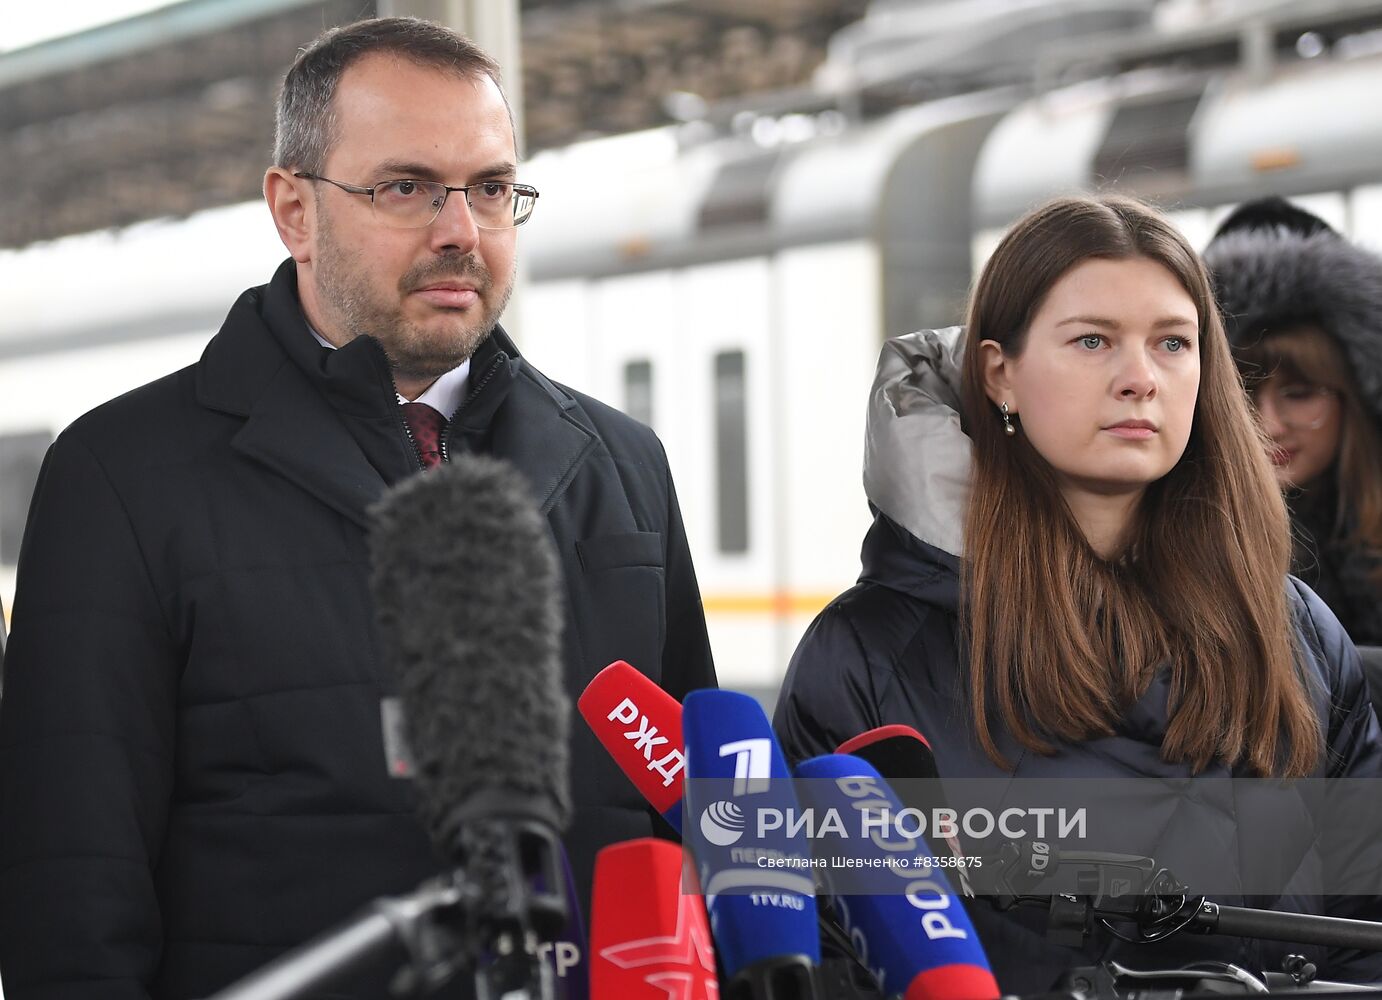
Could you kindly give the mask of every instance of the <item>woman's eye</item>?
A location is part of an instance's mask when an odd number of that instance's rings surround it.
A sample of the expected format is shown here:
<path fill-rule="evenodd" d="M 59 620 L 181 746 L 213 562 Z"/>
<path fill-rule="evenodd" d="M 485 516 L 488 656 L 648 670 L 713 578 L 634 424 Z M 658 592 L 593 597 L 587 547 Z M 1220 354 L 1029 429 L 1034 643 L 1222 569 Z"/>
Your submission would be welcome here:
<path fill-rule="evenodd" d="M 1177 352 L 1184 350 L 1188 347 L 1188 343 L 1185 338 L 1177 337 L 1170 337 L 1164 342 L 1168 351 Z"/>
<path fill-rule="evenodd" d="M 1104 338 L 1102 335 L 1092 334 L 1082 336 L 1079 340 L 1079 344 L 1089 350 L 1096 350 L 1104 344 Z"/>

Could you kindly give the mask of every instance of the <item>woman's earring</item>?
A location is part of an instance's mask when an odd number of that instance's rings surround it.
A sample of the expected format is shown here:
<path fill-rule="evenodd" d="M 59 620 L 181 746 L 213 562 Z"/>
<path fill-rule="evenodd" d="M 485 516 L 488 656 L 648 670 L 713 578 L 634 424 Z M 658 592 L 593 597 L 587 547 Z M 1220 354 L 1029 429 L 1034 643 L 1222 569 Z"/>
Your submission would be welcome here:
<path fill-rule="evenodd" d="M 1004 427 L 1004 431 L 1007 436 L 1013 436 L 1016 432 L 1015 428 L 1011 421 L 1010 413 L 1008 405 L 1005 401 L 1000 404 L 1000 409 Z"/>

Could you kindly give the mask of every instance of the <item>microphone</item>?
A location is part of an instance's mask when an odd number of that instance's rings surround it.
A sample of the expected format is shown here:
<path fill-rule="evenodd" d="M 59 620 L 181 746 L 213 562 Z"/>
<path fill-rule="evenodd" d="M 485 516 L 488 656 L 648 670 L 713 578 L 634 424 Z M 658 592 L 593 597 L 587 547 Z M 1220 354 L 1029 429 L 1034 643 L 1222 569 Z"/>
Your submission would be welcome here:
<path fill-rule="evenodd" d="M 522 475 L 504 462 L 468 455 L 389 490 L 372 510 L 370 587 L 378 618 L 381 657 L 396 673 L 422 820 L 436 846 L 456 867 L 405 896 L 377 900 L 356 917 L 215 994 L 212 1000 L 286 1000 L 349 980 L 389 959 L 402 964 L 394 989 L 426 991 L 447 982 L 461 967 L 474 970 L 477 997 L 552 996 L 551 972 L 539 955 L 538 940 L 553 940 L 567 918 L 567 896 L 558 835 L 571 815 L 567 755 L 570 705 L 562 687 L 559 659 L 560 609 L 557 556 Z"/>
<path fill-rule="evenodd" d="M 896 724 L 871 729 L 840 744 L 835 753 L 853 755 L 867 762 L 893 785 L 894 791 L 907 807 L 919 810 L 933 830 L 937 817 L 944 817 L 953 825 L 958 814 L 948 805 L 931 746 L 922 734 L 912 727 Z M 956 833 L 947 833 L 943 838 L 951 854 L 959 863 L 951 870 L 956 873 L 962 895 L 972 898 L 975 894 L 964 862 L 965 852 Z"/>
<path fill-rule="evenodd" d="M 940 779 L 930 742 L 915 728 L 898 723 L 875 728 L 859 734 L 840 744 L 834 752 L 858 756 L 866 760 L 883 774 L 885 765 L 891 763 L 895 773 L 906 770 L 906 777 L 921 779 Z"/>
<path fill-rule="evenodd" d="M 598 739 L 621 769 L 649 802 L 677 832 L 681 834 L 681 825 L 685 759 L 682 726 L 682 705 L 651 679 L 623 660 L 610 664 L 592 679 L 578 699 L 578 709 Z"/>
<path fill-rule="evenodd" d="M 537 955 L 537 939 L 551 940 L 560 932 L 567 915 L 559 835 L 571 815 L 567 754 L 570 706 L 561 679 L 559 565 L 547 525 L 533 501 L 530 486 L 511 465 L 491 458 L 468 455 L 393 487 L 373 509 L 371 590 L 377 611 L 382 659 L 396 671 L 423 822 L 437 847 L 466 874 L 474 898 L 465 919 L 480 948 L 498 956 L 487 965 L 495 995 L 538 982 L 544 968 Z"/>
<path fill-rule="evenodd" d="M 975 930 L 959 899 L 950 893 L 940 866 L 923 841 L 902 835 L 892 823 L 904 807 L 874 767 L 859 758 L 838 754 L 815 757 L 797 766 L 798 787 L 816 814 L 818 857 L 831 863 L 831 854 L 848 853 L 851 868 L 880 871 L 879 877 L 896 880 L 896 891 L 867 894 L 835 894 L 835 908 L 861 960 L 875 976 L 882 994 L 913 1000 L 994 1000 L 1001 995 Z M 833 813 L 845 819 L 835 826 L 819 819 Z M 870 814 L 880 822 L 867 824 L 871 834 L 863 836 L 864 818 Z M 827 882 L 838 883 L 831 867 L 825 867 Z"/>
<path fill-rule="evenodd" d="M 680 847 L 665 840 L 647 838 L 614 844 L 598 852 L 595 865 L 590 944 L 590 995 L 597 1000 L 670 1000 L 716 1000 L 718 993 L 714 954 L 702 896 L 682 889 L 684 855 Z"/>
<path fill-rule="evenodd" d="M 679 835 L 681 831 L 685 757 L 682 739 L 682 706 L 663 689 L 624 661 L 615 661 L 592 680 L 578 701 L 580 712 L 620 768 Z M 823 913 L 819 914 L 819 931 L 837 944 L 842 955 L 849 955 L 849 948 L 836 925 Z M 849 970 L 831 969 L 828 962 L 822 975 L 849 975 Z"/>
<path fill-rule="evenodd" d="M 549 965 L 558 987 L 556 994 L 564 1000 L 588 1000 L 590 974 L 586 955 L 588 941 L 572 873 L 566 851 L 562 847 L 560 855 L 565 896 L 569 904 L 568 918 L 560 931 L 552 941 L 539 945 L 538 955 Z"/>
<path fill-rule="evenodd" d="M 805 834 L 781 821 L 797 813 L 797 801 L 782 752 L 760 705 L 751 697 L 730 691 L 698 690 L 686 695 L 682 717 L 687 763 L 685 832 L 695 854 L 716 946 L 727 981 L 726 1000 L 768 1000 L 772 998 L 816 998 L 815 970 L 821 959 L 814 880 L 798 863 L 810 861 Z"/>

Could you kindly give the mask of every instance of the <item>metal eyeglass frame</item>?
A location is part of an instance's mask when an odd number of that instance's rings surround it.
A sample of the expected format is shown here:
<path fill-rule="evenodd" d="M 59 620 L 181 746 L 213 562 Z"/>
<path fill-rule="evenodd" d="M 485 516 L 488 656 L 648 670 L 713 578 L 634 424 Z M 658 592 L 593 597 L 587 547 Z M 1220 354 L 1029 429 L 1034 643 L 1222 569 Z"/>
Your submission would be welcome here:
<path fill-rule="evenodd" d="M 521 226 L 531 218 L 539 192 L 533 186 L 507 181 L 481 181 L 471 185 L 451 186 L 435 181 L 429 181 L 413 178 L 404 178 L 383 182 L 367 187 L 349 184 L 306 171 L 296 171 L 293 177 L 329 183 L 349 193 L 368 196 L 374 209 L 375 190 L 386 185 L 408 182 L 431 187 L 441 187 L 443 194 L 432 215 L 426 222 L 415 226 L 399 226 L 395 228 L 416 229 L 429 227 L 440 214 L 452 192 L 462 192 L 472 218 L 478 228 L 493 231 L 503 231 Z M 517 219 L 509 226 L 489 226 L 480 224 L 475 215 L 475 210 L 469 199 L 470 190 L 489 184 L 502 184 L 511 188 L 514 194 L 529 197 L 533 204 L 521 220 Z M 384 219 L 394 218 L 385 214 Z"/>

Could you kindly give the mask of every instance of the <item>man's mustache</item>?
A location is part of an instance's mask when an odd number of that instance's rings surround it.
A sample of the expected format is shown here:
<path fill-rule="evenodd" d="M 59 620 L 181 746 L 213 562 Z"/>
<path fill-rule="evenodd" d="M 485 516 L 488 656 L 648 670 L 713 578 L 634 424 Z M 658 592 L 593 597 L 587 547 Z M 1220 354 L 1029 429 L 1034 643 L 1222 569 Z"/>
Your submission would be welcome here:
<path fill-rule="evenodd" d="M 453 279 L 457 280 L 468 279 L 477 286 L 477 291 L 487 292 L 492 284 L 492 276 L 486 267 L 472 254 L 449 256 L 411 270 L 405 274 L 402 283 L 403 291 L 413 291 L 441 280 Z"/>

